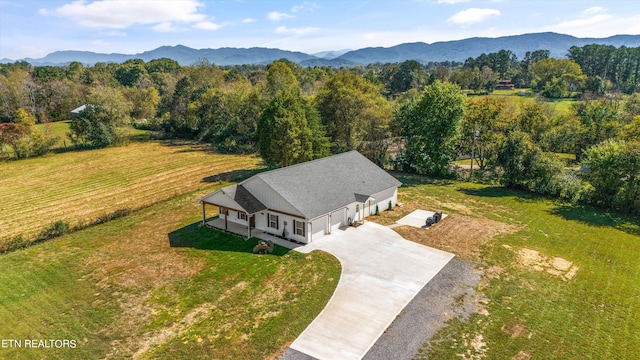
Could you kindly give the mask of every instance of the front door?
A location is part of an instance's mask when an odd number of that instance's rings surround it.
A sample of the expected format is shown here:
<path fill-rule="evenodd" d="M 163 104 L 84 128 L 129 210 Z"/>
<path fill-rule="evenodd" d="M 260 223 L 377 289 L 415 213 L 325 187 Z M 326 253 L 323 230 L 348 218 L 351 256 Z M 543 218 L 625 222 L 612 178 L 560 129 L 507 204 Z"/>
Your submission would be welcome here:
<path fill-rule="evenodd" d="M 251 215 L 250 218 L 249 224 L 250 228 L 255 228 L 255 215 Z"/>

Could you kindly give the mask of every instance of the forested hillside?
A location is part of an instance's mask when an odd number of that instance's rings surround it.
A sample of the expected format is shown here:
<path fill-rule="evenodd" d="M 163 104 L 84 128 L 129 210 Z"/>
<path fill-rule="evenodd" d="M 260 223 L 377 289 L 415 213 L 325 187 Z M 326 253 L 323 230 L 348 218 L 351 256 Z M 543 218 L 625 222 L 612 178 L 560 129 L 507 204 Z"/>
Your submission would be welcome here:
<path fill-rule="evenodd" d="M 337 69 L 329 66 L 305 67 L 284 59 L 264 65 L 218 66 L 204 61 L 192 66 L 181 66 L 177 61 L 164 58 L 148 61 L 132 59 L 120 64 L 106 63 L 84 66 L 77 61 L 66 66 L 33 66 L 24 61 L 0 66 L 0 129 L 3 157 L 8 160 L 43 155 L 55 141 L 35 124 L 71 119 L 68 141 L 78 150 L 118 145 L 127 141 L 125 129 L 132 126 L 152 131 L 155 137 L 193 139 L 211 144 L 220 153 L 259 153 L 268 166 L 285 166 L 356 148 L 379 165 L 438 177 L 463 176 L 452 172 L 452 162 L 461 157 L 474 155 L 477 180 L 499 182 L 508 186 L 636 213 L 640 211 L 640 97 L 637 93 L 640 73 L 640 48 L 588 45 L 569 49 L 568 59 L 554 59 L 547 50 L 532 50 L 521 59 L 507 49 L 458 62 L 422 63 L 414 60 Z M 508 80 L 519 89 L 494 91 L 500 80 Z M 86 103 L 84 110 L 72 118 L 69 111 Z"/>
<path fill-rule="evenodd" d="M 617 35 L 606 38 L 582 38 L 550 32 L 546 32 L 489 38 L 477 37 L 459 40 L 437 42 L 429 44 L 423 42 L 405 43 L 389 47 L 371 47 L 348 51 L 328 52 L 313 54 L 270 48 L 255 47 L 249 48 L 237 48 L 227 47 L 215 49 L 196 49 L 181 45 L 171 46 L 164 46 L 137 54 L 127 54 L 115 53 L 107 54 L 84 51 L 57 51 L 49 54 L 42 58 L 29 58 L 21 59 L 35 65 L 66 65 L 75 61 L 91 66 L 100 62 L 113 62 L 120 63 L 134 59 L 141 59 L 146 62 L 163 58 L 175 60 L 181 65 L 193 65 L 203 60 L 222 66 L 248 64 L 258 64 L 265 65 L 276 60 L 284 58 L 304 66 L 330 66 L 339 67 L 343 66 L 364 65 L 375 63 L 402 62 L 408 60 L 416 60 L 422 63 L 452 61 L 462 62 L 469 57 L 476 57 L 483 53 L 497 52 L 503 49 L 508 50 L 522 58 L 526 52 L 541 49 L 547 49 L 552 57 L 564 58 L 567 54 L 568 49 L 574 46 L 580 47 L 590 44 L 595 44 L 619 47 L 640 47 L 640 35 Z M 15 62 L 8 59 L 1 59 L 0 63 Z"/>

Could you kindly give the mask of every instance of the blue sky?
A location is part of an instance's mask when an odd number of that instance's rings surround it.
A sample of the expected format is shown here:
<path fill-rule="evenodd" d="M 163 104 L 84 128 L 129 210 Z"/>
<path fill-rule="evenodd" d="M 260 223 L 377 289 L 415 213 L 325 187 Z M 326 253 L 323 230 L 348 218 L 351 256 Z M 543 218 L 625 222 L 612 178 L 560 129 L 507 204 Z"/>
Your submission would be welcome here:
<path fill-rule="evenodd" d="M 245 47 L 271 47 L 310 53 L 377 46 L 387 47 L 407 42 L 424 42 L 429 43 L 475 37 L 493 37 L 551 31 L 582 37 L 606 37 L 617 34 L 640 34 L 640 0 L 396 0 L 392 1 L 372 0 L 317 0 L 313 1 L 241 0 L 218 1 L 198 0 L 0 0 L 0 58 L 19 59 L 26 57 L 38 58 L 58 50 L 82 50 L 106 53 L 134 54 L 166 45 L 183 45 L 196 48 Z"/>

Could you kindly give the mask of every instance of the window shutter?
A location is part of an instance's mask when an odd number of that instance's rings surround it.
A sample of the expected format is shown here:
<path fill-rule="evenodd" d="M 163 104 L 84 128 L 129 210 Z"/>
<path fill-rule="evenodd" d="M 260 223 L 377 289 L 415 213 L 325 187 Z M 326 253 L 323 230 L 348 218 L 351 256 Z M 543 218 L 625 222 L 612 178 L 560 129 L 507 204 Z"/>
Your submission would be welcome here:
<path fill-rule="evenodd" d="M 306 223 L 304 222 L 302 222 L 302 236 L 306 236 L 306 229 L 305 227 Z"/>
<path fill-rule="evenodd" d="M 276 229 L 279 229 L 279 216 L 276 215 Z"/>

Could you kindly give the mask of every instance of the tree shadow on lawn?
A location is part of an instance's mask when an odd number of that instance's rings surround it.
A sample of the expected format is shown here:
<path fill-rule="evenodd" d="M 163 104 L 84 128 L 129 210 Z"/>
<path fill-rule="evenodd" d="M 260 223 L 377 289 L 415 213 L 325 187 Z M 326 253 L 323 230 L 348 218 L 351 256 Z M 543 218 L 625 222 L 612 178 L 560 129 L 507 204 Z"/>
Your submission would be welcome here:
<path fill-rule="evenodd" d="M 387 172 L 394 177 L 402 183 L 402 187 L 412 187 L 426 184 L 439 185 L 448 185 L 452 183 L 452 179 L 445 179 L 433 178 L 423 175 L 414 174 L 405 172 L 392 170 Z"/>
<path fill-rule="evenodd" d="M 213 175 L 209 176 L 203 178 L 201 182 L 205 183 L 228 182 L 239 182 L 244 180 L 252 176 L 265 170 L 266 169 L 249 169 L 251 170 L 244 169 L 240 169 Z"/>
<path fill-rule="evenodd" d="M 549 211 L 550 214 L 556 215 L 568 220 L 578 221 L 587 224 L 600 227 L 611 227 L 632 235 L 640 236 L 640 221 L 629 216 L 613 212 L 608 210 L 586 205 L 562 204 Z"/>
<path fill-rule="evenodd" d="M 204 226 L 200 226 L 201 222 L 197 222 L 168 233 L 169 242 L 171 247 L 180 248 L 192 248 L 202 250 L 222 251 L 252 253 L 254 247 L 257 243 L 259 239 L 255 238 L 251 238 L 247 240 L 242 237 L 214 229 Z M 286 254 L 291 250 L 276 244 L 272 255 L 281 256 Z"/>
<path fill-rule="evenodd" d="M 611 227 L 630 234 L 640 236 L 640 221 L 629 216 L 604 209 L 586 205 L 571 204 L 560 199 L 554 198 L 518 190 L 510 189 L 497 186 L 491 186 L 478 189 L 459 189 L 457 190 L 468 195 L 483 197 L 499 198 L 500 197 L 515 197 L 515 200 L 521 202 L 532 202 L 540 200 L 549 200 L 554 201 L 557 205 L 547 213 L 561 217 L 567 220 L 578 221 L 587 224 L 600 227 L 605 226 Z"/>
<path fill-rule="evenodd" d="M 466 188 L 460 188 L 456 190 L 467 195 L 482 197 L 496 198 L 505 197 L 515 197 L 515 200 L 525 202 L 545 199 L 545 197 L 541 195 L 535 194 L 529 192 L 497 186 L 486 186 L 488 187 L 476 188 L 472 189 Z"/>

